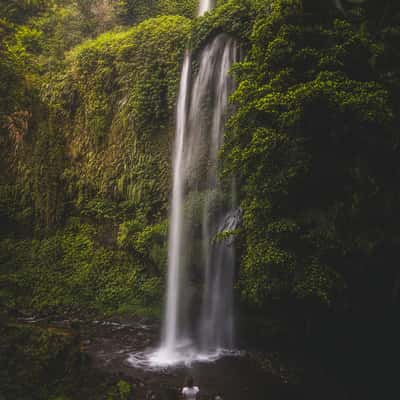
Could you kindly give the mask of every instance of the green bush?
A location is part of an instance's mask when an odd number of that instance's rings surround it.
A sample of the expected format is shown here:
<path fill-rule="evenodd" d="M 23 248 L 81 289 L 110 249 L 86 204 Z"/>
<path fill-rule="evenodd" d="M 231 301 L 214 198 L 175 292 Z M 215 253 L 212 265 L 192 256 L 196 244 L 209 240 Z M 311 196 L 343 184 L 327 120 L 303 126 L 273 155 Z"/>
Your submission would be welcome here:
<path fill-rule="evenodd" d="M 40 312 L 53 312 L 58 313 L 64 310 L 75 312 L 115 313 L 130 307 L 134 309 L 139 307 L 146 308 L 158 307 L 161 301 L 162 293 L 161 278 L 150 275 L 141 261 L 128 253 L 99 246 L 95 241 L 97 229 L 93 226 L 75 224 L 45 239 L 37 240 L 4 240 L 0 242 L 1 254 L 1 286 L 5 288 L 0 292 L 5 305 L 11 308 L 17 307 Z"/>

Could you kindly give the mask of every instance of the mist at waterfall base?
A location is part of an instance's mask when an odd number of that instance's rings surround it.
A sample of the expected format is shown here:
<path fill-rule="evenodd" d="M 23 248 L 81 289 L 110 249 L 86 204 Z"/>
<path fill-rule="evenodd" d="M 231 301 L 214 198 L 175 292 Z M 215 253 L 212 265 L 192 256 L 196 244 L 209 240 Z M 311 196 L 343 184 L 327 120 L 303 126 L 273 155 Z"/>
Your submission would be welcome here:
<path fill-rule="evenodd" d="M 169 237 L 168 276 L 165 315 L 161 345 L 158 350 L 144 354 L 131 355 L 129 362 L 135 366 L 152 367 L 191 363 L 197 361 L 214 361 L 223 355 L 234 354 L 233 286 L 234 282 L 234 248 L 232 239 L 215 240 L 216 236 L 233 231 L 241 221 L 241 209 L 235 209 L 235 184 L 233 178 L 223 182 L 218 178 L 218 156 L 223 140 L 225 120 L 228 114 L 228 99 L 233 83 L 229 71 L 237 58 L 236 43 L 228 35 L 220 34 L 200 53 L 198 72 L 192 81 L 192 57 L 189 51 L 186 55 L 182 70 L 177 108 L 176 131 L 173 164 L 173 183 Z M 198 290 L 196 282 L 202 282 L 202 290 Z"/>

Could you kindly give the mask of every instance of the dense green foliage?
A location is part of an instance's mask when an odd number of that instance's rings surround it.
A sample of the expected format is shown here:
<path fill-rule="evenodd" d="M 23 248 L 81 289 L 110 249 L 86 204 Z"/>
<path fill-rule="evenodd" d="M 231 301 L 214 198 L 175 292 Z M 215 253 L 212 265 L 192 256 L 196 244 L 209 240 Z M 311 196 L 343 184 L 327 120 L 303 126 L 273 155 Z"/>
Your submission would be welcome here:
<path fill-rule="evenodd" d="M 135 22 L 139 22 L 151 16 L 164 15 L 181 15 L 190 18 L 194 16 L 196 12 L 198 4 L 196 0 L 117 0 L 113 6 L 118 20 L 125 24 L 130 24 Z"/>
<path fill-rule="evenodd" d="M 76 48 L 68 56 L 67 71 L 55 76 L 44 93 L 52 104 L 57 103 L 65 114 L 71 154 L 74 161 L 65 172 L 70 183 L 68 189 L 74 196 L 79 206 L 87 206 L 86 202 L 93 197 L 89 194 L 126 202 L 124 207 L 139 209 L 152 220 L 162 211 L 168 197 L 169 173 L 169 163 L 168 148 L 170 127 L 179 80 L 180 64 L 190 24 L 182 17 L 162 17 L 151 19 L 127 31 L 115 34 L 105 34 Z M 54 93 L 54 85 L 58 86 L 58 91 Z"/>
<path fill-rule="evenodd" d="M 179 81 L 180 68 L 190 29 L 190 20 L 179 16 L 162 16 L 126 29 L 113 25 L 115 30 L 89 39 L 101 30 L 103 20 L 93 15 L 93 8 L 79 2 L 53 2 L 39 5 L 27 3 L 25 10 L 3 9 L 2 32 L 1 85 L 0 129 L 2 146 L 1 155 L 0 200 L 2 275 L 2 300 L 7 306 L 42 311 L 80 310 L 89 309 L 104 313 L 125 311 L 157 314 L 162 296 L 162 278 L 166 259 L 166 209 L 169 189 L 169 145 L 173 130 L 174 107 Z"/>
<path fill-rule="evenodd" d="M 96 245 L 95 238 L 102 233 L 88 225 L 74 225 L 73 220 L 65 230 L 42 240 L 4 240 L 0 243 L 3 272 L 8 272 L 7 279 L 1 282 L 3 288 L 0 292 L 4 305 L 10 309 L 24 309 L 50 312 L 57 314 L 65 310 L 74 313 L 86 314 L 91 311 L 104 314 L 129 312 L 136 314 L 158 314 L 159 299 L 162 295 L 160 278 L 150 274 L 146 269 L 146 254 L 138 253 L 134 257 L 121 250 L 116 250 Z M 146 246 L 146 239 L 142 239 L 142 246 Z"/>
<path fill-rule="evenodd" d="M 319 8 L 317 2 L 276 1 L 258 9 L 250 38 L 250 50 L 245 61 L 235 68 L 239 86 L 231 99 L 238 107 L 231 121 L 226 150 L 227 166 L 240 174 L 242 206 L 245 212 L 244 249 L 240 286 L 244 295 L 250 302 L 264 304 L 271 299 L 296 298 L 359 309 L 391 303 L 396 270 L 390 257 L 399 240 L 396 228 L 399 216 L 396 205 L 400 194 L 395 182 L 399 173 L 397 128 L 399 123 L 397 95 L 399 63 L 393 57 L 400 50 L 393 40 L 399 33 L 400 10 L 390 1 L 374 15 L 369 8 L 349 9 L 358 16 L 356 20 L 347 19 L 329 7 Z M 371 289 L 376 294 L 371 305 Z"/>

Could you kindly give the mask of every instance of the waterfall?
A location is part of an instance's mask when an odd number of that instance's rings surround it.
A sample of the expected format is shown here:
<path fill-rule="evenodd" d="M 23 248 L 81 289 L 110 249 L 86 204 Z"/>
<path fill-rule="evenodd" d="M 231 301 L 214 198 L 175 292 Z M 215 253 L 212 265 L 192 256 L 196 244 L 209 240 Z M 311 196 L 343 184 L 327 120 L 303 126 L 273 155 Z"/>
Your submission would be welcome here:
<path fill-rule="evenodd" d="M 227 113 L 228 97 L 232 89 L 232 81 L 228 75 L 229 70 L 236 57 L 236 47 L 233 41 L 223 35 L 219 35 L 207 50 L 211 53 L 204 60 L 205 66 L 201 65 L 200 72 L 203 66 L 206 71 L 214 67 L 213 61 L 215 57 L 215 78 L 206 83 L 214 86 L 214 102 L 212 112 L 212 124 L 209 130 L 210 138 L 210 146 L 208 154 L 207 177 L 207 186 L 202 213 L 202 229 L 203 259 L 205 271 L 203 297 L 203 306 L 200 327 L 200 337 L 203 350 L 212 350 L 216 348 L 233 346 L 233 302 L 232 293 L 234 274 L 234 247 L 225 242 L 213 243 L 213 239 L 219 231 L 219 226 L 226 213 L 234 207 L 232 188 L 229 203 L 214 209 L 214 202 L 216 198 L 223 198 L 224 194 L 218 178 L 218 153 L 223 141 L 224 120 Z M 207 91 L 193 92 L 200 98 L 207 95 Z M 201 122 L 196 120 L 200 115 L 196 113 L 194 120 L 194 126 L 200 126 Z M 199 73 L 198 82 L 203 77 Z M 206 119 L 206 114 L 199 117 Z M 221 48 L 223 53 L 217 53 Z M 203 87 L 207 88 L 207 85 L 203 83 Z"/>
<path fill-rule="evenodd" d="M 210 11 L 213 7 L 213 0 L 201 0 L 199 4 L 199 8 L 198 15 L 200 16 L 204 15 L 207 11 Z"/>
<path fill-rule="evenodd" d="M 192 55 L 188 51 L 183 62 L 176 116 L 176 131 L 173 155 L 173 183 L 171 204 L 166 304 L 161 347 L 154 357 L 155 362 L 170 363 L 182 361 L 196 354 L 209 354 L 223 348 L 231 348 L 233 344 L 233 306 L 234 250 L 231 241 L 215 241 L 215 235 L 235 226 L 235 208 L 234 181 L 221 183 L 218 174 L 218 156 L 223 140 L 225 121 L 228 110 L 228 99 L 233 83 L 229 73 L 230 68 L 237 58 L 235 41 L 225 34 L 220 34 L 202 51 L 198 59 L 198 71 L 192 83 Z M 212 0 L 202 0 L 199 7 L 199 16 L 212 8 Z M 199 282 L 203 283 L 203 290 L 199 293 Z"/>
<path fill-rule="evenodd" d="M 183 162 L 184 144 L 185 134 L 186 128 L 188 100 L 190 77 L 190 67 L 191 57 L 189 52 L 186 52 L 185 58 L 182 71 L 177 109 L 176 131 L 174 157 L 173 170 L 173 186 L 169 238 L 168 261 L 167 301 L 166 306 L 164 330 L 164 344 L 166 348 L 170 349 L 174 348 L 178 332 L 178 311 L 181 298 L 180 282 L 182 271 L 182 235 L 183 215 L 182 211 L 183 207 L 183 186 L 182 171 L 184 166 Z"/>

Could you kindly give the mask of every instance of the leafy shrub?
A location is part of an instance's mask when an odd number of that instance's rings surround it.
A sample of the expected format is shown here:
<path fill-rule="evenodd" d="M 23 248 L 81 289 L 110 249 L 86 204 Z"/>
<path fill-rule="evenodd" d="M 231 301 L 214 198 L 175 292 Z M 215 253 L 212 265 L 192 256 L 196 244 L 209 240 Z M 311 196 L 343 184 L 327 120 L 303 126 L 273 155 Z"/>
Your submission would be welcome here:
<path fill-rule="evenodd" d="M 99 247 L 95 242 L 96 230 L 93 226 L 76 224 L 45 239 L 39 240 L 4 240 L 0 242 L 2 258 L 1 263 L 2 286 L 8 288 L 8 292 L 2 292 L 4 303 L 12 307 L 27 308 L 42 312 L 67 310 L 85 312 L 94 311 L 102 313 L 116 312 L 130 305 L 134 308 L 138 306 L 149 307 L 158 306 L 161 300 L 162 292 L 161 279 L 150 275 L 139 260 L 125 252 Z M 18 304 L 13 303 L 17 300 Z"/>

